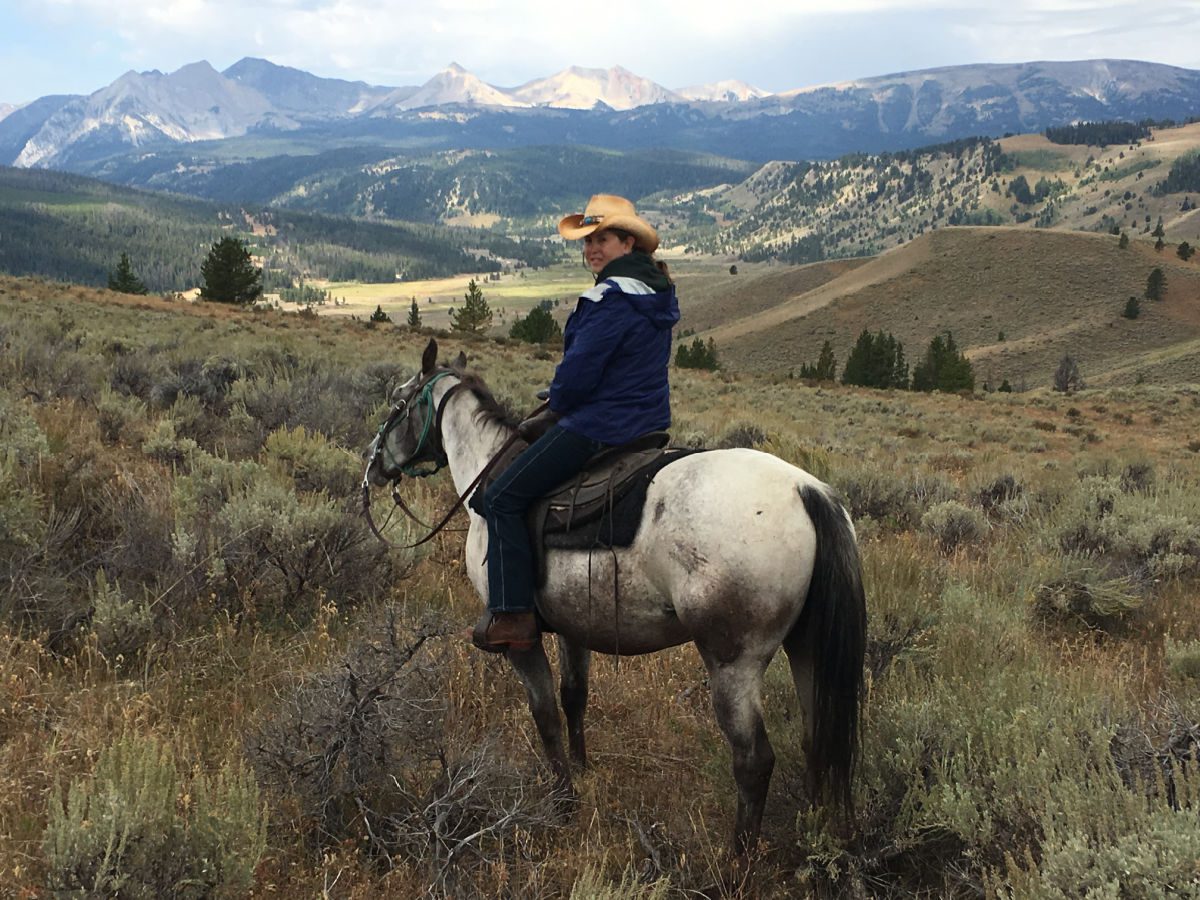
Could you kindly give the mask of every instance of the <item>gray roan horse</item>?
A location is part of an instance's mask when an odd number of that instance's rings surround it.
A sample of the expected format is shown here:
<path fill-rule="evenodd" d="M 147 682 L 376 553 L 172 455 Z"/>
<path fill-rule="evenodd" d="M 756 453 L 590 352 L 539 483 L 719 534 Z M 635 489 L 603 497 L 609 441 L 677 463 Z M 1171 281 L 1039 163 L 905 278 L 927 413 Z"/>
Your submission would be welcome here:
<path fill-rule="evenodd" d="M 747 449 L 728 449 L 688 455 L 660 470 L 649 487 L 643 519 L 632 546 L 611 552 L 550 550 L 545 584 L 537 599 L 539 612 L 558 635 L 561 677 L 560 697 L 567 721 L 570 753 L 576 765 L 585 765 L 584 719 L 590 652 L 642 654 L 693 641 L 707 669 L 716 719 L 731 748 L 738 799 L 734 838 L 739 851 L 756 843 L 775 757 L 765 729 L 761 708 L 761 684 L 766 667 L 781 646 L 785 649 L 805 717 L 804 743 L 811 800 L 827 793 L 848 808 L 857 749 L 866 626 L 865 600 L 853 525 L 827 485 L 775 456 Z M 403 471 L 421 462 L 447 463 L 460 495 L 514 432 L 481 379 L 465 373 L 465 356 L 449 366 L 437 365 L 437 344 L 431 340 L 423 355 L 420 373 L 396 390 L 396 404 L 370 447 L 366 480 L 379 487 L 399 480 Z M 548 659 L 539 641 L 531 650 L 506 654 L 522 680 L 548 760 L 561 786 L 570 790 L 570 773 Z M 486 600 L 486 524 L 472 512 L 465 546 L 467 572 L 480 596 Z M 614 564 L 620 584 L 614 592 Z"/>

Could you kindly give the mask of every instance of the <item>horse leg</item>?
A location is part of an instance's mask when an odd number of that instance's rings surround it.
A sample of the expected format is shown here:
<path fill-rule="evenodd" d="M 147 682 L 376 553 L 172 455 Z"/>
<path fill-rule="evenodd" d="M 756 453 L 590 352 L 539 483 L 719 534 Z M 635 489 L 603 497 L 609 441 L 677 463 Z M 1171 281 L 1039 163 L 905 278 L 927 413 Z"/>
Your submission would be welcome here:
<path fill-rule="evenodd" d="M 507 658 L 518 674 L 526 690 L 528 704 L 543 744 L 544 751 L 560 789 L 569 794 L 573 792 L 570 770 L 563 745 L 561 723 L 557 702 L 554 694 L 552 673 L 540 639 L 529 651 L 508 650 Z"/>
<path fill-rule="evenodd" d="M 812 758 L 815 722 L 815 678 L 814 665 L 815 643 L 811 629 L 806 629 L 802 635 L 789 635 L 783 645 L 786 652 L 803 719 L 802 746 L 805 757 L 807 774 L 806 781 L 809 803 L 815 801 L 818 787 L 814 782 L 814 770 L 810 763 Z"/>
<path fill-rule="evenodd" d="M 584 726 L 585 711 L 588 699 L 588 683 L 591 653 L 588 649 L 559 635 L 558 639 L 560 671 L 560 699 L 566 717 L 569 747 L 572 761 L 582 769 L 587 765 Z"/>
<path fill-rule="evenodd" d="M 713 706 L 718 724 L 731 747 L 733 773 L 738 793 L 738 801 L 734 832 L 734 845 L 737 853 L 744 856 L 752 849 L 759 836 L 768 788 L 775 761 L 775 756 L 764 725 L 761 706 L 761 682 L 768 661 L 743 654 L 725 663 L 701 646 L 700 653 L 709 672 Z"/>

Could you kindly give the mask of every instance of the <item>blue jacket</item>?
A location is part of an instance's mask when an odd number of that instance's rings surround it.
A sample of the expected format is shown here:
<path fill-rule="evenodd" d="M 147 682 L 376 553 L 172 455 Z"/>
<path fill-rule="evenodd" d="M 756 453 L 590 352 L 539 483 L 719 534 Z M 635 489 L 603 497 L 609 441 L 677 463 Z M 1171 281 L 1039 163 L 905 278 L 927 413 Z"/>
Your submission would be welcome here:
<path fill-rule="evenodd" d="M 560 427 L 608 445 L 622 444 L 646 432 L 668 429 L 670 422 L 668 371 L 672 346 L 671 328 L 680 319 L 675 289 L 644 254 L 636 253 L 617 259 L 602 271 L 596 286 L 581 295 L 564 331 L 564 354 L 550 387 L 549 408 L 561 415 Z"/>

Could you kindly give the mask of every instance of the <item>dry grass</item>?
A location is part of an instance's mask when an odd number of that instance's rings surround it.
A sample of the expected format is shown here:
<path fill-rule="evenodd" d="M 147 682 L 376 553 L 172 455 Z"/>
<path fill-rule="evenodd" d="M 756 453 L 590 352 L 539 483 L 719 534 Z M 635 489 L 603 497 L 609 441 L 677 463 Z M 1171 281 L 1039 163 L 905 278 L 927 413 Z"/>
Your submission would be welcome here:
<path fill-rule="evenodd" d="M 973 361 L 978 383 L 987 380 L 994 386 L 1007 378 L 1012 385 L 1047 386 L 1063 353 L 1075 355 L 1088 384 L 1132 384 L 1140 377 L 1155 384 L 1194 381 L 1200 373 L 1192 342 L 1200 335 L 1200 266 L 1137 241 L 1122 251 L 1113 236 L 1003 228 L 956 228 L 939 230 L 807 292 L 783 298 L 774 306 L 735 317 L 711 331 L 723 360 L 738 370 L 779 375 L 815 361 L 824 340 L 830 340 L 841 363 L 862 329 L 891 331 L 903 342 L 910 362 L 915 362 L 933 336 L 948 329 Z M 1157 266 L 1167 275 L 1168 293 L 1163 303 L 1142 302 L 1142 317 L 1132 321 L 1120 317 L 1128 295 L 1142 297 L 1150 270 Z"/>
<path fill-rule="evenodd" d="M 568 897 L 607 885 L 615 896 L 724 897 L 857 896 L 979 896 L 1015 885 L 1028 896 L 1070 895 L 1079 850 L 1111 891 L 1194 890 L 1186 871 L 1154 848 L 1170 847 L 1185 861 L 1196 840 L 1192 735 L 1200 718 L 1192 663 L 1200 622 L 1193 602 L 1200 546 L 1188 542 L 1200 521 L 1200 389 L 1144 385 L 1054 394 L 939 396 L 806 387 L 794 381 L 685 372 L 673 374 L 677 437 L 715 445 L 736 429 L 829 480 L 869 513 L 858 518 L 871 615 L 864 758 L 856 793 L 860 814 L 851 833 L 804 809 L 797 711 L 781 660 L 768 671 L 766 707 L 779 761 L 755 874 L 746 881 L 725 857 L 734 797 L 727 751 L 713 721 L 703 667 L 691 647 L 624 661 L 596 660 L 588 732 L 593 767 L 578 776 L 579 805 L 569 818 L 538 813 L 455 862 L 415 848 L 412 831 L 391 838 L 365 826 L 383 820 L 415 827 L 399 807 L 379 807 L 383 819 L 349 816 L 335 834 L 316 828 L 306 795 L 283 782 L 261 783 L 270 823 L 268 848 L 256 871 L 255 895 L 362 897 Z M 487 744 L 508 789 L 544 801 L 551 787 L 521 689 L 503 662 L 458 643 L 451 632 L 478 612 L 461 560 L 461 535 L 446 535 L 374 594 L 351 601 L 334 587 L 286 616 L 266 617 L 269 581 L 257 585 L 258 614 L 245 596 L 173 593 L 158 606 L 153 638 L 124 659 L 105 654 L 85 617 L 54 644 L 38 603 L 77 610 L 99 568 L 129 596 L 154 581 L 153 569 L 129 550 L 129 536 L 155 537 L 156 509 L 175 517 L 204 451 L 314 503 L 323 481 L 304 482 L 281 447 L 297 433 L 258 434 L 235 399 L 260 382 L 284 398 L 308 368 L 384 383 L 414 365 L 425 337 L 356 323 L 249 315 L 220 307 L 133 304 L 104 293 L 11 279 L 0 283 L 0 334 L 13 351 L 0 362 L 6 448 L 42 455 L 40 465 L 0 463 L 0 512 L 29 510 L 46 522 L 77 509 L 87 553 L 62 543 L 63 569 L 37 568 L 36 548 L 0 529 L 0 587 L 13 602 L 0 637 L 0 877 L 15 895 L 44 896 L 48 873 L 42 838 L 53 791 L 94 772 L 99 752 L 130 732 L 160 741 L 191 777 L 254 758 L 255 738 L 286 712 L 301 686 L 339 685 L 393 622 L 402 645 L 433 629 L 421 650 L 422 694 L 397 691 L 397 699 L 433 703 L 419 734 L 451 760 Z M 151 384 L 190 358 L 237 360 L 245 373 L 225 404 L 187 397 L 165 407 L 130 407 L 126 424 L 102 431 L 91 403 L 118 363 L 145 362 Z M 497 394 L 526 409 L 554 365 L 519 346 L 476 341 L 465 348 Z M 1116 584 L 1140 601 L 1099 616 L 1045 616 L 1036 606 L 1045 586 Z M 321 449 L 316 434 L 347 430 L 347 450 L 367 441 L 380 410 L 368 402 L 346 426 L 347 395 L 330 407 L 296 406 L 313 420 L 299 449 Z M 442 763 L 416 740 L 394 747 L 398 782 L 436 798 Z M 146 454 L 144 441 L 166 418 L 179 423 L 199 448 L 168 463 Z M 952 502 L 973 512 L 973 539 L 945 541 L 931 512 Z M 421 486 L 418 507 L 445 508 L 451 491 L 443 478 Z M 1064 554 L 1064 535 L 1095 542 L 1087 558 Z M 57 342 L 54 360 L 31 353 L 30 337 Z M 44 452 L 30 431 L 5 432 L 31 420 L 45 437 Z M 10 476 L 37 490 L 8 494 Z M 146 521 L 131 531 L 129 509 Z M 416 726 L 401 715 L 396 734 Z M 114 502 L 141 494 L 141 506 Z"/>

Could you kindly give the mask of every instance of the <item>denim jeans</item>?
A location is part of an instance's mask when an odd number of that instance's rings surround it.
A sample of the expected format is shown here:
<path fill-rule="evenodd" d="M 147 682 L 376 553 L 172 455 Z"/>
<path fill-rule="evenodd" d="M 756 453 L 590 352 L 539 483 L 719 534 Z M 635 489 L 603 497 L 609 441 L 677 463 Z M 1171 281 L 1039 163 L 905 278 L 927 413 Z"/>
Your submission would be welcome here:
<path fill-rule="evenodd" d="M 534 502 L 582 469 L 586 461 L 608 445 L 554 426 L 517 457 L 485 492 L 483 506 L 488 529 L 488 552 L 487 557 L 489 592 L 488 607 L 492 611 L 515 612 L 533 610 L 536 590 L 533 552 L 531 547 L 526 519 L 526 512 Z"/>

